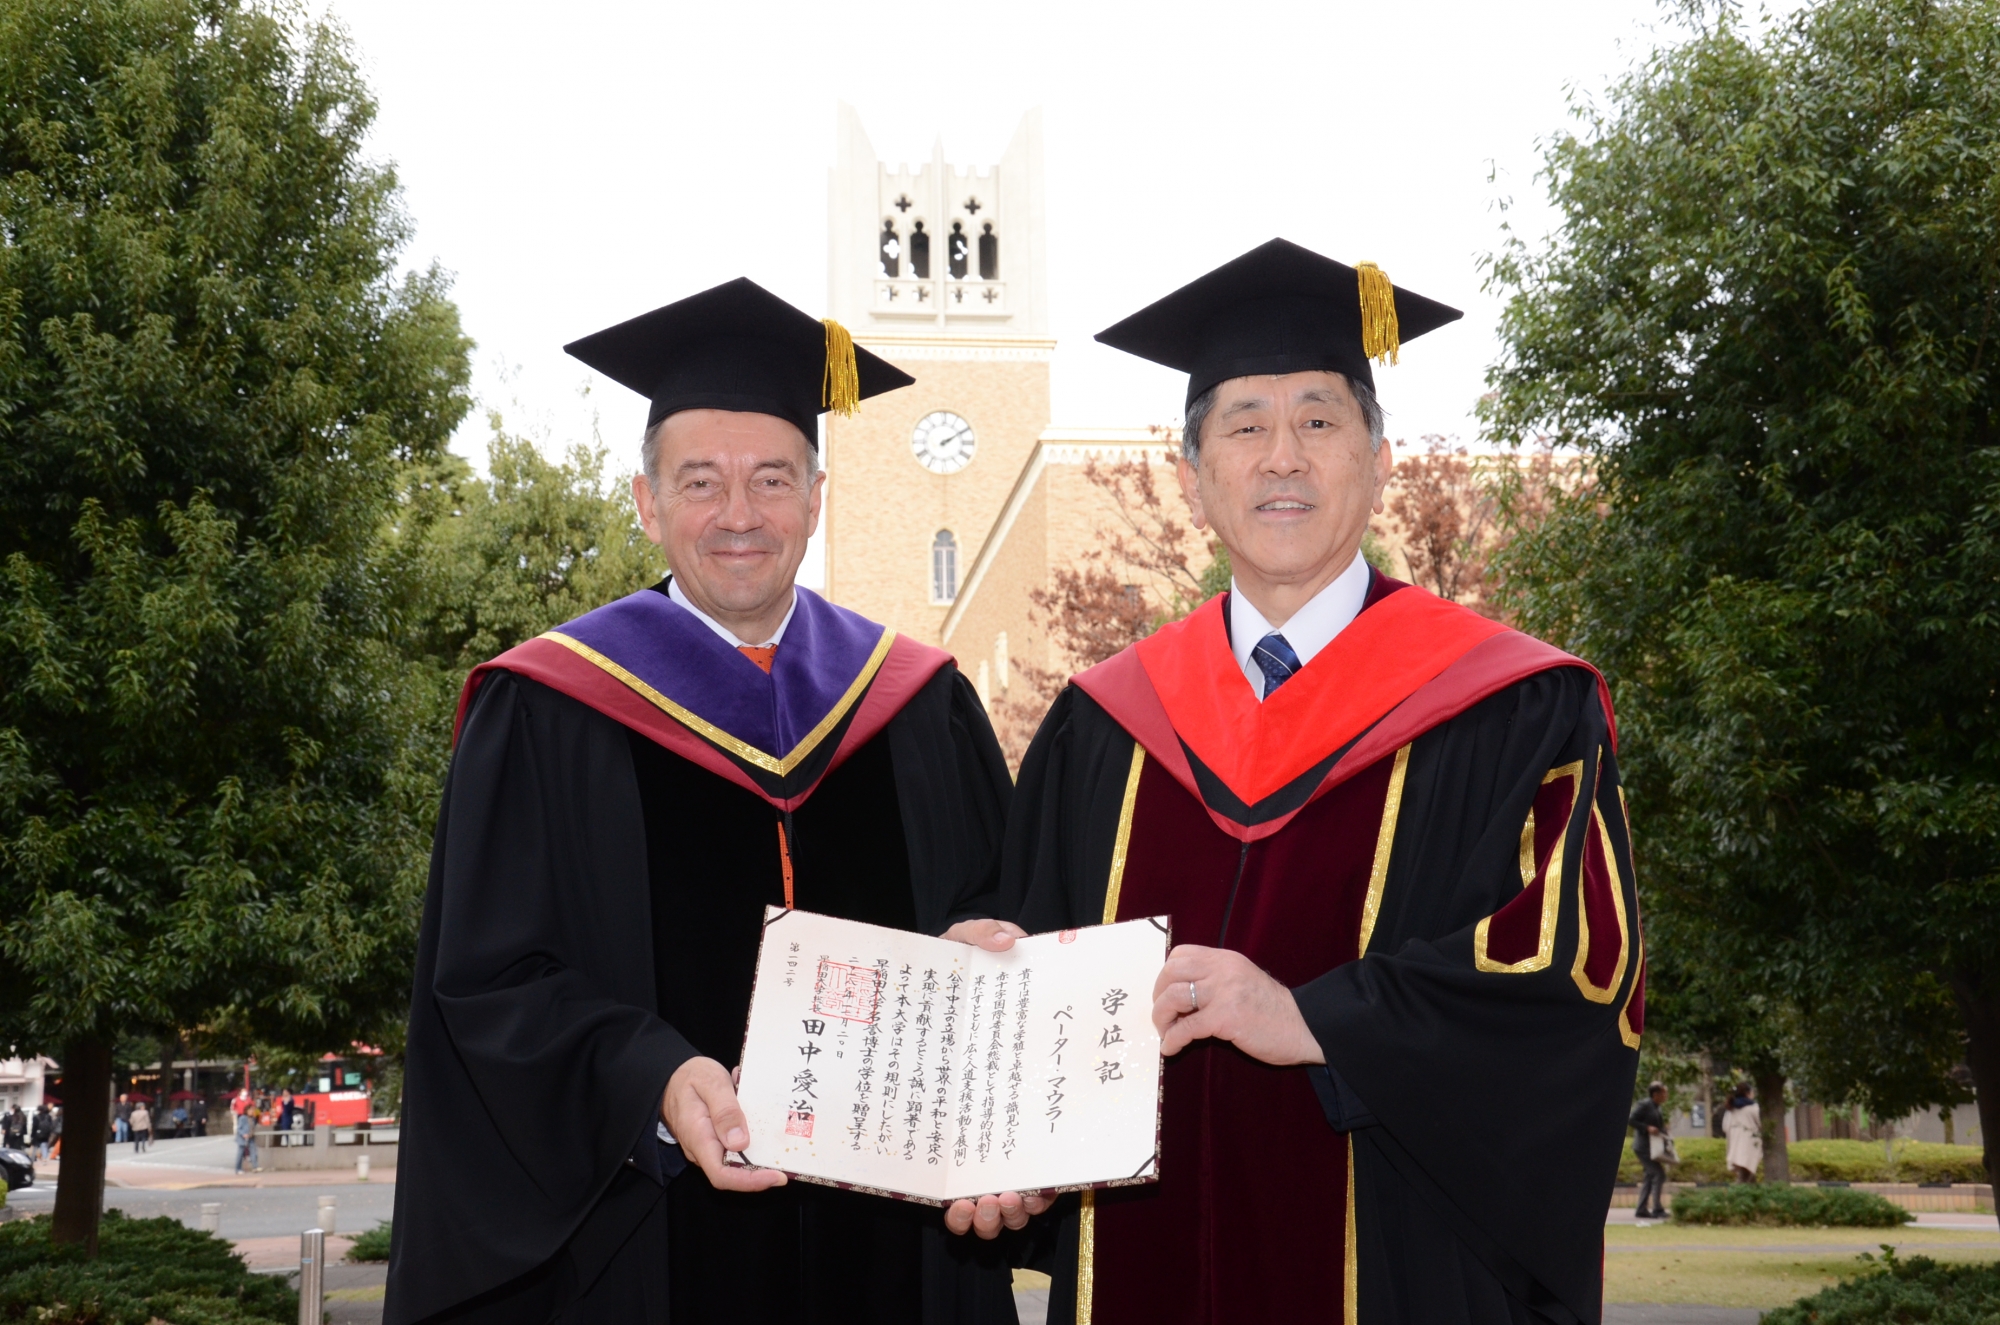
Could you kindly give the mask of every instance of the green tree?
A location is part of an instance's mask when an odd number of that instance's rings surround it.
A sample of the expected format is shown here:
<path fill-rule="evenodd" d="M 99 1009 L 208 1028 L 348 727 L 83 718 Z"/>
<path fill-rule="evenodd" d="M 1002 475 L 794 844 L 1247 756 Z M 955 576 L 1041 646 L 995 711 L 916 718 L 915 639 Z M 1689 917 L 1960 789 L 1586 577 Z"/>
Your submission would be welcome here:
<path fill-rule="evenodd" d="M 1546 436 L 1589 455 L 1597 484 L 1567 495 L 1503 554 L 1505 591 L 1521 621 L 1599 663 L 1614 683 L 1653 942 L 1711 996 L 1749 993 L 1795 1018 L 1794 1057 L 1822 1098 L 1854 1100 L 1882 1117 L 1944 1102 L 1950 1065 L 1963 1053 L 1977 1081 L 1989 1170 L 2000 1180 L 2000 489 L 2000 11 L 1993 0 L 1828 0 L 1762 30 L 1728 9 L 1690 17 L 1688 37 L 1651 55 L 1549 149 L 1546 173 L 1560 220 L 1547 241 L 1511 243 L 1491 261 L 1491 284 L 1508 297 L 1487 422 L 1501 440 Z"/>
<path fill-rule="evenodd" d="M 411 734 L 433 776 L 440 781 L 448 765 L 457 700 L 469 670 L 509 648 L 616 598 L 658 582 L 667 569 L 658 549 L 644 539 L 624 469 L 608 469 L 609 455 L 603 446 L 572 446 L 561 460 L 548 460 L 532 440 L 507 432 L 499 414 L 490 412 L 486 477 L 477 476 L 464 459 L 446 451 L 405 467 L 402 493 L 386 529 L 384 565 L 399 646 L 421 673 L 424 721 Z M 394 1021 L 373 1032 L 369 1043 L 383 1052 L 376 1064 L 375 1111 L 400 1114 L 405 1030 L 400 1009 Z M 281 1059 L 268 1047 L 259 1048 L 259 1062 Z"/>
<path fill-rule="evenodd" d="M 486 477 L 477 477 L 460 457 L 448 454 L 411 470 L 391 537 L 403 596 L 398 609 L 408 654 L 434 663 L 453 700 L 469 669 L 564 621 L 659 580 L 667 569 L 659 550 L 643 537 L 624 468 L 607 474 L 607 449 L 575 444 L 560 461 L 546 458 L 532 440 L 507 432 L 499 414 L 492 414 Z"/>
<path fill-rule="evenodd" d="M 408 235 L 392 174 L 362 154 L 374 106 L 343 41 L 333 30 L 229 0 L 0 0 L 0 598 L 0 1021 L 0 1037 L 62 1054 L 68 1123 L 53 1236 L 93 1245 L 101 1193 L 109 1049 L 121 1036 L 323 1047 L 364 1035 L 404 1007 L 436 784 L 435 758 L 416 735 L 436 727 L 434 696 L 399 640 L 384 539 L 405 466 L 436 457 L 467 407 L 468 345 L 437 271 L 398 277 L 395 257 Z"/>

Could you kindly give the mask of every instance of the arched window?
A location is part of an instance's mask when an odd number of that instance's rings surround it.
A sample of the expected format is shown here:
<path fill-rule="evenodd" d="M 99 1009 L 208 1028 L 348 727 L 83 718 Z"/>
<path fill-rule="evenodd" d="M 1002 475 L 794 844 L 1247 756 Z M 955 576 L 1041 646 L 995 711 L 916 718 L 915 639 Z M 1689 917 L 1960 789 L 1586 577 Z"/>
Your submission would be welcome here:
<path fill-rule="evenodd" d="M 961 223 L 954 220 L 951 233 L 948 237 L 948 270 L 952 279 L 961 280 L 967 275 L 968 267 L 969 239 L 963 232 Z"/>
<path fill-rule="evenodd" d="M 909 255 L 912 275 L 918 279 L 928 280 L 930 276 L 930 236 L 925 232 L 923 220 L 918 220 L 913 223 L 913 231 L 909 237 Z"/>
<path fill-rule="evenodd" d="M 982 232 L 978 239 L 978 263 L 980 279 L 987 281 L 999 280 L 998 237 L 994 234 L 992 222 L 988 222 L 983 225 Z"/>
<path fill-rule="evenodd" d="M 896 233 L 893 218 L 885 218 L 883 231 L 879 237 L 879 251 L 882 276 L 896 279 L 900 274 L 901 243 Z"/>
<path fill-rule="evenodd" d="M 955 537 L 950 530 L 939 530 L 934 538 L 932 548 L 932 602 L 942 604 L 955 601 L 958 584 L 957 545 Z"/>

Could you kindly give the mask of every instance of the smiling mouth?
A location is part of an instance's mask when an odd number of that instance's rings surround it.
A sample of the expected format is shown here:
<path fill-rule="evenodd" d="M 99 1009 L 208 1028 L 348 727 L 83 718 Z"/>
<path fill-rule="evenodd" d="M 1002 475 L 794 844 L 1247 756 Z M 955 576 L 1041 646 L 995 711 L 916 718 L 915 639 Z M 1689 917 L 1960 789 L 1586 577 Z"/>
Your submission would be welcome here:
<path fill-rule="evenodd" d="M 1287 499 L 1282 499 L 1259 505 L 1256 509 L 1260 511 L 1267 511 L 1310 510 L 1315 509 L 1314 505 L 1308 503 Z"/>

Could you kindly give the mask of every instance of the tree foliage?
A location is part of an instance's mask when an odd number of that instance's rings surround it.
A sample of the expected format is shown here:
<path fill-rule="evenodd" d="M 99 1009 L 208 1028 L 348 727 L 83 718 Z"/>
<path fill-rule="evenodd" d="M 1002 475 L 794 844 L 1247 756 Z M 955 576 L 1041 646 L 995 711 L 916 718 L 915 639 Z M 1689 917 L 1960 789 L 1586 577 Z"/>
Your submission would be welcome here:
<path fill-rule="evenodd" d="M 1196 530 L 1167 463 L 1132 457 L 1103 461 L 1087 458 L 1083 475 L 1100 499 L 1091 546 L 1073 563 L 1052 568 L 1047 584 L 1029 589 L 1030 617 L 1046 634 L 1056 656 L 1055 668 L 1017 656 L 1010 663 L 1019 680 L 992 704 L 997 734 L 1011 764 L 1017 767 L 1048 709 L 1073 673 L 1088 669 L 1189 612 L 1229 585 L 1227 552 Z"/>
<path fill-rule="evenodd" d="M 1491 261 L 1491 283 L 1508 298 L 1487 421 L 1501 440 L 1541 435 L 1589 453 L 1598 487 L 1557 498 L 1549 519 L 1501 553 L 1504 599 L 1524 623 L 1598 663 L 1619 698 L 1622 761 L 1639 838 L 1659 996 L 1648 1019 L 1669 1032 L 1731 1034 L 1727 1025 L 1698 1026 L 1697 1006 L 1760 997 L 1786 1006 L 1797 1021 L 1778 1051 L 1821 1099 L 1852 1099 L 1887 1117 L 1942 1102 L 1954 1090 L 1946 1069 L 1967 1053 L 2000 1127 L 2000 1045 L 1975 1032 L 2000 1001 L 2000 493 L 2000 16 L 1994 0 L 1828 0 L 1762 32 L 1725 10 L 1645 61 L 1549 150 L 1547 176 L 1561 222 L 1545 243 L 1514 242 Z"/>
<path fill-rule="evenodd" d="M 0 226 L 0 760 L 0 874 L 13 924 L 0 931 L 0 1011 L 11 1039 L 48 1047 L 75 1036 L 172 1031 L 211 1021 L 266 1038 L 326 1037 L 363 1026 L 396 996 L 377 976 L 406 966 L 431 785 L 406 736 L 424 720 L 393 637 L 378 537 L 404 461 L 438 454 L 466 406 L 467 344 L 437 271 L 398 277 L 394 260 L 407 235 L 393 175 L 361 154 L 374 105 L 336 35 L 218 0 L 12 0 L 0 8 Z"/>
<path fill-rule="evenodd" d="M 438 271 L 398 274 L 397 255 L 408 235 L 392 174 L 362 154 L 374 106 L 342 40 L 329 29 L 227 0 L 4 0 L 0 15 L 0 693 L 0 1029 L 11 1043 L 62 1053 L 73 1103 L 94 1108 L 110 1045 L 123 1035 L 168 1040 L 186 1030 L 220 1043 L 339 1044 L 394 1017 L 406 996 L 436 772 L 419 733 L 436 722 L 422 671 L 399 646 L 383 538 L 405 466 L 437 456 L 467 407 L 468 347 Z M 60 1237 L 94 1237 L 95 1182 L 86 1109 L 76 1114 L 56 1215 Z"/>
<path fill-rule="evenodd" d="M 440 667 L 453 692 L 470 668 L 550 628 L 661 579 L 667 569 L 658 549 L 644 539 L 622 469 L 607 476 L 607 449 L 575 444 L 560 461 L 546 458 L 533 440 L 507 431 L 501 417 L 493 414 L 485 477 L 476 476 L 462 459 L 451 454 L 411 471 L 393 533 L 396 579 L 404 594 L 400 607 L 405 650 Z"/>
<path fill-rule="evenodd" d="M 1395 464 L 1386 497 L 1386 524 L 1411 581 L 1489 617 L 1501 615 L 1495 600 L 1497 555 L 1515 532 L 1537 524 L 1547 511 L 1553 489 L 1586 481 L 1573 463 L 1560 461 L 1545 444 L 1525 456 L 1475 456 L 1437 436 L 1428 436 L 1423 451 L 1413 449 Z M 1371 525 L 1362 552 L 1387 574 L 1396 559 Z"/>

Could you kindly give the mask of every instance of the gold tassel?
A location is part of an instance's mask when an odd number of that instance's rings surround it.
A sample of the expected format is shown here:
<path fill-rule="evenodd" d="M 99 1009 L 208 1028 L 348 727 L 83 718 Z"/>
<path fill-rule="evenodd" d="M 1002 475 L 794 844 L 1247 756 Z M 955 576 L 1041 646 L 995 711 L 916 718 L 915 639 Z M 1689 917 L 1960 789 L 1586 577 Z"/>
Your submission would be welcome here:
<path fill-rule="evenodd" d="M 822 399 L 823 407 L 843 416 L 852 416 L 857 410 L 860 397 L 855 349 L 851 335 L 841 324 L 832 319 L 822 319 L 825 328 L 826 354 Z"/>
<path fill-rule="evenodd" d="M 1392 283 L 1383 270 L 1373 262 L 1362 262 L 1357 265 L 1364 355 L 1377 363 L 1396 364 L 1399 359 L 1400 338 Z"/>

